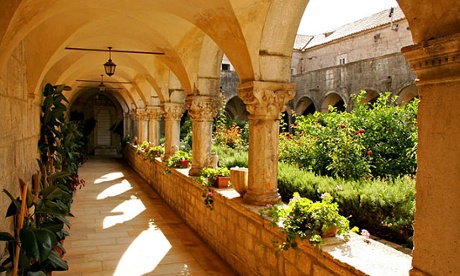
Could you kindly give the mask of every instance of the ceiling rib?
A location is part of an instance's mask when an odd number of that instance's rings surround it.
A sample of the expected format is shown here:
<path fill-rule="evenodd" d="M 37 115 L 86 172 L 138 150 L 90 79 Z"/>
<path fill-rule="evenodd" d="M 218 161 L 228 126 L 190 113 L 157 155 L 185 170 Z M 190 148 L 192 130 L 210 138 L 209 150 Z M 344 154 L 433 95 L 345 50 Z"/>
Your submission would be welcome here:
<path fill-rule="evenodd" d="M 119 50 L 111 49 L 111 52 L 126 53 L 138 54 L 157 55 L 163 55 L 166 53 L 162 52 L 147 51 L 127 50 Z M 87 51 L 105 52 L 109 52 L 109 50 L 107 49 L 101 49 L 87 48 L 69 47 L 65 47 L 66 50 L 70 50 Z"/>

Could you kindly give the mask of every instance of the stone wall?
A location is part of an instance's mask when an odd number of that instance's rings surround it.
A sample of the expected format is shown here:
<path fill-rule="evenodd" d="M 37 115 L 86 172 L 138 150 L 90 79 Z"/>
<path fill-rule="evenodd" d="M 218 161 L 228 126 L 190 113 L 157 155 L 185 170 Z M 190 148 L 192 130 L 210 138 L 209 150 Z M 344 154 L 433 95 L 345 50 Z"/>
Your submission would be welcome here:
<path fill-rule="evenodd" d="M 5 189 L 11 192 L 15 197 L 20 195 L 18 178 L 30 182 L 33 173 L 37 171 L 38 167 L 36 159 L 38 155 L 37 145 L 39 136 L 39 114 L 40 110 L 39 101 L 36 95 L 32 92 L 27 90 L 27 70 L 24 52 L 25 52 L 25 47 L 22 42 L 14 51 L 3 71 L 0 76 L 0 180 L 0 191 Z M 0 216 L 4 217 L 5 213 L 10 202 L 6 194 L 0 192 Z M 6 224 L 2 218 L 0 225 L 0 231 L 7 231 L 12 229 L 12 219 L 8 219 Z"/>
<path fill-rule="evenodd" d="M 158 158 L 156 162 L 142 161 L 144 154 L 137 155 L 134 147 L 125 147 L 123 151 L 124 158 L 169 205 L 224 259 L 241 275 L 361 275 L 372 274 L 372 271 L 386 271 L 376 265 L 372 261 L 381 261 L 387 265 L 394 266 L 395 261 L 384 257 L 388 255 L 375 246 L 382 246 L 377 242 L 368 248 L 360 236 L 354 235 L 354 242 L 345 243 L 337 238 L 331 238 L 321 251 L 306 242 L 301 242 L 298 249 L 276 254 L 273 244 L 275 240 L 281 241 L 283 237 L 276 229 L 269 226 L 267 221 L 260 218 L 257 213 L 257 207 L 243 204 L 240 195 L 231 188 L 221 189 L 214 195 L 214 210 L 206 209 L 202 199 L 200 185 L 187 175 L 187 169 L 173 169 L 170 174 L 163 175 L 165 166 Z M 398 259 L 404 262 L 403 271 L 407 272 L 410 267 L 410 256 L 402 257 L 396 253 Z M 375 254 L 379 257 L 371 258 L 371 254 Z M 357 246 L 366 247 L 363 251 Z M 398 272 L 397 268 L 390 271 Z M 353 266 L 349 265 L 351 258 Z M 389 272 L 387 275 L 396 275 Z"/>
<path fill-rule="evenodd" d="M 410 66 L 400 52 L 380 57 L 364 60 L 308 72 L 299 75 L 293 76 L 293 81 L 296 85 L 296 95 L 294 101 L 294 107 L 297 111 L 298 102 L 305 96 L 312 100 L 317 111 L 321 111 L 325 97 L 331 92 L 334 92 L 341 96 L 345 103 L 351 108 L 350 96 L 362 90 L 371 90 L 380 93 L 389 91 L 396 95 L 400 93 L 402 89 L 410 85 L 415 85 L 416 75 L 410 70 Z"/>

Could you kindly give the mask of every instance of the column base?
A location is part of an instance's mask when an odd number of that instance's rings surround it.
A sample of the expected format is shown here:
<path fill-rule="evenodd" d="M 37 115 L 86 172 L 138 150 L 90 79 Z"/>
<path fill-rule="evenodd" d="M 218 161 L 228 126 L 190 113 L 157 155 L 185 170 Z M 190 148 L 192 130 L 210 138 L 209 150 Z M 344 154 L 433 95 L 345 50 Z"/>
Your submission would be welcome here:
<path fill-rule="evenodd" d="M 247 204 L 259 206 L 264 206 L 268 204 L 275 204 L 280 202 L 281 198 L 280 194 L 278 193 L 278 189 L 275 189 L 277 190 L 273 193 L 258 194 L 248 190 L 244 195 L 243 198 L 243 202 Z"/>
<path fill-rule="evenodd" d="M 189 175 L 192 176 L 199 176 L 201 172 L 203 169 L 204 168 L 195 167 L 194 168 L 192 163 L 192 167 L 189 171 Z"/>

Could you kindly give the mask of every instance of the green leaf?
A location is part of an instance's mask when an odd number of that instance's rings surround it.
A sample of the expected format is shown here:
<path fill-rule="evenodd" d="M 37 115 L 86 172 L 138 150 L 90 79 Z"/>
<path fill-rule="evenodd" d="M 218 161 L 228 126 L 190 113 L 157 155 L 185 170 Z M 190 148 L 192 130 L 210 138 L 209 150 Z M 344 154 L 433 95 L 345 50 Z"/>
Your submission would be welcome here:
<path fill-rule="evenodd" d="M 13 216 L 17 214 L 19 214 L 21 207 L 21 201 L 18 199 L 14 199 L 14 198 L 8 191 L 4 189 L 3 192 L 7 194 L 11 201 L 11 203 L 8 208 L 7 210 L 6 217 Z"/>
<path fill-rule="evenodd" d="M 52 272 L 53 271 L 63 271 L 68 270 L 68 265 L 66 261 L 62 259 L 57 251 L 53 250 L 52 250 L 49 256 L 50 264 Z"/>
<path fill-rule="evenodd" d="M 24 228 L 20 230 L 20 239 L 22 247 L 29 258 L 33 258 L 39 262 L 45 261 L 49 256 L 54 247 L 57 243 L 56 237 L 54 233 L 46 229 L 38 229 Z"/>

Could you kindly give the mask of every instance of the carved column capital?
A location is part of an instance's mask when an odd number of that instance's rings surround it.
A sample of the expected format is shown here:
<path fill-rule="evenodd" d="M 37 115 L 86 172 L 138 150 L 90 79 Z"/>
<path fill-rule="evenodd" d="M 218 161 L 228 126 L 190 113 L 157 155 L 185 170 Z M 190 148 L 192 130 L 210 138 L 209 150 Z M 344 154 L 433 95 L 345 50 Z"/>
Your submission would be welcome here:
<path fill-rule="evenodd" d="M 455 72 L 460 72 L 460 34 L 455 34 L 453 35 L 428 41 L 423 43 L 402 48 L 402 53 L 410 64 L 411 68 L 417 75 L 418 80 L 417 81 L 418 85 L 434 84 L 439 83 L 456 81 L 460 81 L 460 74 Z"/>
<path fill-rule="evenodd" d="M 185 110 L 185 105 L 182 103 L 174 103 L 166 102 L 168 103 L 164 103 L 162 107 L 163 111 L 164 118 L 167 120 L 180 120 Z"/>
<path fill-rule="evenodd" d="M 135 114 L 138 120 L 146 120 L 147 118 L 147 114 L 145 109 L 136 109 L 136 113 Z"/>
<path fill-rule="evenodd" d="M 160 119 L 163 113 L 161 106 L 150 106 L 146 108 L 146 113 L 148 117 L 148 119 Z"/>
<path fill-rule="evenodd" d="M 186 100 L 186 106 L 188 110 L 190 116 L 194 119 L 198 119 L 212 121 L 216 116 L 219 109 L 222 105 L 222 100 L 220 97 L 212 96 L 193 95 L 189 95 Z"/>
<path fill-rule="evenodd" d="M 247 110 L 253 118 L 258 117 L 270 119 L 279 119 L 279 114 L 285 110 L 285 106 L 289 100 L 293 99 L 295 95 L 295 84 L 291 83 L 263 82 L 257 81 L 238 84 L 238 95 L 243 101 L 246 104 Z"/>

